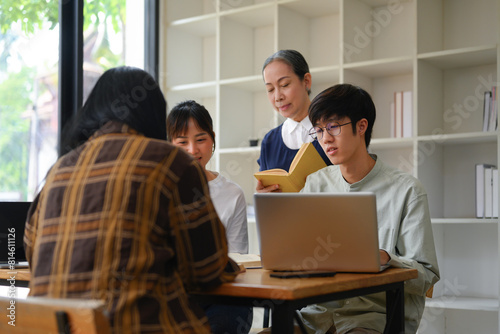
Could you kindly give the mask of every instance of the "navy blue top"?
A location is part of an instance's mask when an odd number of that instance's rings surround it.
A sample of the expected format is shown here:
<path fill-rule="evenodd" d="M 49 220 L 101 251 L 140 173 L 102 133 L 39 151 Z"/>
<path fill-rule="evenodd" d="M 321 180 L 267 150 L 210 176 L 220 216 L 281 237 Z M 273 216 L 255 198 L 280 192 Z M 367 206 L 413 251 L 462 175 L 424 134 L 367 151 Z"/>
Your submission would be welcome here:
<path fill-rule="evenodd" d="M 277 168 L 283 169 L 289 171 L 291 163 L 298 151 L 298 149 L 291 149 L 286 146 L 282 138 L 282 124 L 268 132 L 262 140 L 260 156 L 257 162 L 258 162 L 260 166 L 259 171 Z M 327 165 L 332 165 L 318 141 L 316 139 L 313 144 Z"/>

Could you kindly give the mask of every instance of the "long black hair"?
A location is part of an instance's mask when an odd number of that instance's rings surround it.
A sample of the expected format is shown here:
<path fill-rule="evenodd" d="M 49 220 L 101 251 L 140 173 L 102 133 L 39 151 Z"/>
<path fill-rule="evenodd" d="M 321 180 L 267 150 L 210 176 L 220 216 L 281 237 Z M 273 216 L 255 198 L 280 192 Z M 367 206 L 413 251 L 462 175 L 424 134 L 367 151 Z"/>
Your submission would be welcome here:
<path fill-rule="evenodd" d="M 187 100 L 182 102 L 181 102 L 174 106 L 168 115 L 167 120 L 167 124 L 168 140 L 171 141 L 175 138 L 183 134 L 187 131 L 189 124 L 189 120 L 193 119 L 198 127 L 209 134 L 213 142 L 213 150 L 215 150 L 215 133 L 213 129 L 213 122 L 209 112 L 204 106 L 192 100 Z"/>
<path fill-rule="evenodd" d="M 83 143 L 103 125 L 109 121 L 115 120 L 126 124 L 147 137 L 166 140 L 166 111 L 167 103 L 155 79 L 144 70 L 132 67 L 124 66 L 110 69 L 104 72 L 98 80 L 83 106 L 64 128 L 61 142 L 62 148 L 61 152 L 65 153 L 77 147 Z"/>

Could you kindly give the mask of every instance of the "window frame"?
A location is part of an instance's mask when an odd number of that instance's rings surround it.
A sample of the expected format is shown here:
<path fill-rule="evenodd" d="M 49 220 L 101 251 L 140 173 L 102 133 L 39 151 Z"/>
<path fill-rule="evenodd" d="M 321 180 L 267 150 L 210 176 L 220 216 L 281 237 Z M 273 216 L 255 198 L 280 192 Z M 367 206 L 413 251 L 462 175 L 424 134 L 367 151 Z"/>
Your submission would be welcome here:
<path fill-rule="evenodd" d="M 60 156 L 66 153 L 66 149 L 61 146 L 62 131 L 68 122 L 82 106 L 83 85 L 83 12 L 84 0 L 67 0 L 59 2 L 60 50 L 59 68 L 58 119 L 58 155 Z M 158 81 L 159 61 L 159 16 L 160 0 L 144 0 L 145 12 L 145 16 L 144 69 Z"/>

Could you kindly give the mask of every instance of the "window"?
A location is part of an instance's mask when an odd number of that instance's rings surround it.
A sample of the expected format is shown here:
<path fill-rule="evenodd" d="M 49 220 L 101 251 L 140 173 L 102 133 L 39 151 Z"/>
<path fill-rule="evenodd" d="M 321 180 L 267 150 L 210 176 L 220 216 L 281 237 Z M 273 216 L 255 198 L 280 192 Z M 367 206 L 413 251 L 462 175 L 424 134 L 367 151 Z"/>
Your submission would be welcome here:
<path fill-rule="evenodd" d="M 60 40 L 59 17 L 60 3 L 56 1 L 3 0 L 0 6 L 0 16 L 3 20 L 0 24 L 0 200 L 31 200 L 42 185 L 47 172 L 58 156 L 59 130 L 64 122 L 64 110 L 59 111 L 59 72 Z M 83 47 L 81 51 L 83 63 L 82 81 L 80 93 L 83 101 L 89 93 L 97 79 L 106 69 L 122 65 L 128 65 L 143 68 L 151 68 L 150 57 L 144 46 L 149 38 L 147 34 L 156 31 L 148 29 L 148 25 L 156 24 L 156 20 L 144 20 L 145 16 L 156 16 L 157 0 L 83 0 Z M 66 0 L 63 4 L 76 3 L 79 0 Z"/>
<path fill-rule="evenodd" d="M 135 0 L 114 0 L 101 1 L 87 0 L 84 4 L 83 49 L 83 102 L 84 102 L 98 78 L 107 69 L 118 66 L 126 65 L 144 68 L 144 2 Z M 135 18 L 126 21 L 127 16 Z"/>
<path fill-rule="evenodd" d="M 54 149 L 57 143 L 57 109 L 58 57 L 59 44 L 58 40 L 57 3 L 52 2 L 33 5 L 26 4 L 29 1 L 9 0 L 0 4 L 0 15 L 3 20 L 0 29 L 0 194 L 0 200 L 25 200 L 29 198 L 49 167 L 55 160 L 57 155 Z M 51 15 L 55 11 L 56 15 Z"/>

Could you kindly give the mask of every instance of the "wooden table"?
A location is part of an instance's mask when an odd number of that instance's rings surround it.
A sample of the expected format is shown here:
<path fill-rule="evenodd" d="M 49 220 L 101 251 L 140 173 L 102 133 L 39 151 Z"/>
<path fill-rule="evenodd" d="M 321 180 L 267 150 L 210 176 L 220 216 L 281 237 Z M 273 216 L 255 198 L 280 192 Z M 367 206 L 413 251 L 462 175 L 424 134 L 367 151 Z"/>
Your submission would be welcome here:
<path fill-rule="evenodd" d="M 234 282 L 224 284 L 208 292 L 198 292 L 192 295 L 196 299 L 203 302 L 224 304 L 243 305 L 258 307 L 268 307 L 272 309 L 272 333 L 293 333 L 293 322 L 295 311 L 307 305 L 319 303 L 385 291 L 387 299 L 387 309 L 385 333 L 404 333 L 404 281 L 418 277 L 417 269 L 407 269 L 389 268 L 382 272 L 373 274 L 349 273 L 339 273 L 333 277 L 317 278 L 301 278 L 287 279 L 273 278 L 269 276 L 270 271 L 262 269 L 249 269 L 237 277 Z"/>
<path fill-rule="evenodd" d="M 334 277 L 316 278 L 285 279 L 273 278 L 269 276 L 270 271 L 262 269 L 249 269 L 244 273 L 238 275 L 234 282 L 223 284 L 215 289 L 207 292 L 192 294 L 196 299 L 204 302 L 225 304 L 244 305 L 256 307 L 267 307 L 272 309 L 272 329 L 274 333 L 293 333 L 293 322 L 295 311 L 307 305 L 385 291 L 387 299 L 387 309 L 385 333 L 404 333 L 404 281 L 418 277 L 417 270 L 389 268 L 382 272 L 373 274 L 349 273 L 338 273 Z M 11 285 L 9 279 L 15 276 L 15 286 L 27 287 L 30 279 L 29 269 L 0 269 L 0 285 Z"/>
<path fill-rule="evenodd" d="M 28 287 L 30 278 L 30 271 L 27 267 L 22 269 L 0 269 L 0 285 L 5 285 L 19 287 Z"/>

